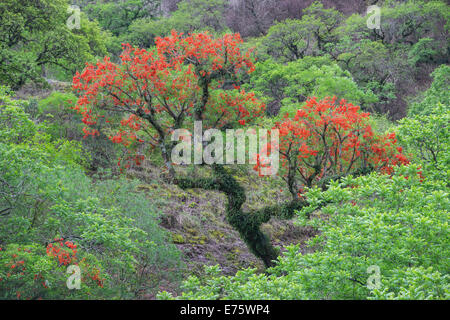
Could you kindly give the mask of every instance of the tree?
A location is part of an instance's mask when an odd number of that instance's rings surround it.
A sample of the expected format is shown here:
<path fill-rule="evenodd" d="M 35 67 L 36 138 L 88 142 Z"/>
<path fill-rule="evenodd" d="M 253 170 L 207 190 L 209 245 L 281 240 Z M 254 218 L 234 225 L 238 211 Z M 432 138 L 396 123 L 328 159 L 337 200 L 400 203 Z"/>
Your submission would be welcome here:
<path fill-rule="evenodd" d="M 266 266 L 271 266 L 278 255 L 267 237 L 260 229 L 261 224 L 269 221 L 272 217 L 289 218 L 305 205 L 305 200 L 294 197 L 291 202 L 248 212 L 243 211 L 242 206 L 246 200 L 245 191 L 223 165 L 212 164 L 212 177 L 198 178 L 178 177 L 171 161 L 172 144 L 168 140 L 170 133 L 193 120 L 202 121 L 210 128 L 224 129 L 246 124 L 263 114 L 264 106 L 253 95 L 228 84 L 238 82 L 243 72 L 251 72 L 255 69 L 249 52 L 240 52 L 239 45 L 243 42 L 238 34 L 214 38 L 206 33 L 193 34 L 185 37 L 173 31 L 171 36 L 157 39 L 154 52 L 125 45 L 121 65 L 112 64 L 108 57 L 94 65 L 89 64 L 81 74 L 77 73 L 74 78 L 74 87 L 81 95 L 75 108 L 83 114 L 83 121 L 87 126 L 84 132 L 88 135 L 99 135 L 95 127 L 100 120 L 110 124 L 111 131 L 116 133 L 110 136 L 111 141 L 133 148 L 138 144 L 146 143 L 160 150 L 171 180 L 183 188 L 200 188 L 224 192 L 227 196 L 227 221 L 238 231 L 253 253 L 263 260 Z M 345 118 L 349 115 L 357 115 L 357 107 L 342 105 L 337 108 L 323 102 L 309 115 L 320 114 L 320 118 L 309 124 L 318 126 L 310 130 L 322 130 L 320 138 L 310 140 L 317 143 L 325 139 L 324 151 L 317 172 L 308 178 L 308 186 L 325 171 L 337 174 L 348 174 L 356 161 L 353 157 L 362 157 L 359 149 L 357 127 L 359 118 Z M 350 169 L 343 172 L 343 162 L 339 162 L 341 171 L 330 170 L 328 162 L 334 157 L 341 157 L 340 151 L 332 148 L 335 134 L 334 129 L 341 144 L 351 142 L 355 144 L 347 147 L 353 151 L 352 158 L 348 158 Z M 374 157 L 373 153 L 385 156 L 384 146 L 373 144 L 367 157 Z M 320 112 L 330 112 L 334 126 L 328 126 L 327 121 L 332 121 Z M 340 136 L 341 125 L 347 131 L 348 137 Z M 361 170 L 367 169 L 369 162 L 364 158 Z M 143 159 L 140 154 L 133 159 L 138 163 Z M 339 114 L 343 110 L 348 110 L 348 114 Z M 365 134 L 372 135 L 368 128 Z M 394 141 L 383 141 L 390 145 Z M 113 113 L 122 115 L 114 118 Z M 400 162 L 405 160 L 398 155 Z"/>
<path fill-rule="evenodd" d="M 122 37 L 122 38 L 136 46 L 141 47 L 148 48 L 154 45 L 156 38 L 168 35 L 173 28 L 179 32 L 189 33 L 207 31 L 216 34 L 220 34 L 227 30 L 224 16 L 226 8 L 226 4 L 224 0 L 185 0 L 178 3 L 178 8 L 168 16 L 159 16 L 157 20 L 152 17 L 147 17 L 134 20 L 130 25 L 128 34 Z"/>
<path fill-rule="evenodd" d="M 111 1 L 89 4 L 83 8 L 90 18 L 97 20 L 102 28 L 111 31 L 114 36 L 119 36 L 127 32 L 129 27 L 135 20 L 143 18 L 155 18 L 161 14 L 160 7 L 161 5 L 160 0 L 126 0 L 124 1 Z"/>
<path fill-rule="evenodd" d="M 307 24 L 300 20 L 294 20 L 289 19 L 276 24 L 269 29 L 262 42 L 262 48 L 263 52 L 268 54 L 281 62 L 287 62 L 296 60 L 302 58 L 306 55 L 312 55 L 313 42 L 312 35 Z"/>
<path fill-rule="evenodd" d="M 169 140 L 169 134 L 192 120 L 203 121 L 204 126 L 216 128 L 230 128 L 250 122 L 264 113 L 264 105 L 251 94 L 237 88 L 227 90 L 221 89 L 226 80 L 232 83 L 237 82 L 241 73 L 253 71 L 254 66 L 249 52 L 240 52 L 239 45 L 243 42 L 238 34 L 214 38 L 206 33 L 193 34 L 185 37 L 173 31 L 171 36 L 157 39 L 155 51 L 148 51 L 125 45 L 121 65 L 113 64 L 108 57 L 94 65 L 89 63 L 81 74 L 77 73 L 74 78 L 73 86 L 81 95 L 75 108 L 83 115 L 83 122 L 88 126 L 84 130 L 87 135 L 99 135 L 96 126 L 100 120 L 109 123 L 116 134 L 109 136 L 112 141 L 132 148 L 138 144 L 145 143 L 159 149 L 163 157 L 169 178 L 183 188 L 202 188 L 222 191 L 228 196 L 227 220 L 241 235 L 252 251 L 269 266 L 277 256 L 277 252 L 273 247 L 265 234 L 260 231 L 260 225 L 269 220 L 272 215 L 286 211 L 293 213 L 293 209 L 298 207 L 289 204 L 283 207 L 269 208 L 253 213 L 243 212 L 241 207 L 245 201 L 245 191 L 222 165 L 213 165 L 213 178 L 205 178 L 193 179 L 176 177 L 176 172 L 170 160 L 172 146 Z M 141 159 L 140 155 L 133 159 L 138 163 Z M 113 117 L 114 112 L 120 116 Z"/>
<path fill-rule="evenodd" d="M 442 1 L 413 1 L 397 2 L 385 2 L 381 9 L 381 17 L 380 28 L 371 29 L 367 28 L 367 17 L 355 14 L 347 18 L 345 22 L 338 28 L 339 34 L 339 40 L 330 52 L 343 68 L 350 71 L 359 85 L 365 88 L 370 89 L 379 97 L 379 101 L 375 106 L 377 112 L 389 114 L 392 119 L 399 119 L 406 114 L 406 96 L 415 95 L 417 86 L 428 81 L 426 75 L 439 64 L 448 62 L 448 34 L 450 26 L 448 22 L 450 13 L 449 6 Z"/>
<path fill-rule="evenodd" d="M 340 12 L 333 8 L 325 9 L 321 2 L 316 1 L 303 11 L 305 15 L 301 18 L 304 24 L 308 25 L 316 41 L 317 48 L 320 53 L 329 52 L 331 44 L 337 41 L 338 37 L 336 32 L 338 27 L 341 23 L 343 16 Z"/>
<path fill-rule="evenodd" d="M 372 41 L 376 41 L 380 40 L 383 44 L 388 45 L 405 44 L 412 45 L 418 42 L 422 38 L 429 37 L 441 42 L 444 47 L 448 45 L 444 42 L 450 26 L 448 18 L 450 13 L 448 6 L 444 1 L 418 1 L 393 1 L 390 3 L 386 3 L 381 6 L 381 13 L 380 28 L 371 29 L 367 28 L 367 18 L 362 15 L 356 14 L 351 15 L 346 21 L 341 31 L 352 34 L 355 40 L 368 39 Z"/>
<path fill-rule="evenodd" d="M 36 115 L 33 118 L 34 122 L 45 123 L 45 132 L 55 141 L 62 139 L 81 141 L 83 147 L 83 151 L 87 157 L 87 169 L 94 172 L 101 168 L 114 168 L 117 162 L 116 158 L 119 151 L 120 146 L 116 145 L 106 138 L 108 136 L 101 136 L 104 138 L 96 139 L 91 137 L 88 139 L 83 139 L 84 134 L 82 130 L 84 125 L 81 121 L 81 116 L 75 112 L 68 112 L 75 104 L 77 97 L 72 93 L 63 93 L 58 91 L 54 91 L 47 97 L 38 102 Z"/>
<path fill-rule="evenodd" d="M 326 98 L 319 101 L 315 98 L 311 98 L 293 115 L 286 114 L 283 120 L 277 122 L 273 129 L 278 129 L 280 133 L 280 143 L 267 145 L 271 152 L 276 151 L 281 155 L 282 174 L 294 201 L 298 200 L 305 187 L 310 188 L 317 186 L 326 189 L 331 180 L 338 180 L 349 175 L 360 175 L 375 171 L 391 173 L 393 166 L 400 164 L 407 164 L 408 160 L 402 153 L 402 148 L 396 148 L 397 140 L 394 133 L 385 136 L 374 134 L 369 122 L 369 113 L 360 112 L 358 107 L 342 99 L 339 103 L 335 99 Z M 263 152 L 259 157 L 255 170 L 260 170 L 267 164 Z"/>
<path fill-rule="evenodd" d="M 141 182 L 128 179 L 105 179 L 105 175 L 93 182 L 81 165 L 84 159 L 80 142 L 59 137 L 52 139 L 47 133 L 46 123 L 37 123 L 26 114 L 27 101 L 18 100 L 0 85 L 0 284 L 0 299 L 34 299 L 89 298 L 137 298 L 142 292 L 143 288 L 150 289 L 154 280 L 174 276 L 173 270 L 179 266 L 178 252 L 175 246 L 167 242 L 167 234 L 158 224 L 159 210 L 149 203 L 147 196 L 136 191 Z M 78 263 L 82 270 L 82 290 L 71 290 L 65 285 L 68 277 L 65 270 L 69 265 Z M 71 251 L 78 246 L 78 252 Z"/>
<path fill-rule="evenodd" d="M 343 70 L 327 56 L 323 56 L 315 57 L 307 56 L 303 58 L 284 64 L 275 62 L 271 59 L 262 62 L 258 62 L 255 67 L 255 72 L 251 75 L 248 87 L 252 88 L 259 96 L 268 98 L 268 113 L 273 114 L 277 114 L 281 107 L 293 109 L 295 112 L 300 104 L 306 101 L 308 97 L 324 98 L 328 96 L 336 96 L 356 104 L 360 104 L 364 105 L 365 109 L 370 110 L 373 104 L 377 101 L 377 97 L 370 91 L 365 92 L 357 86 L 349 72 Z"/>
<path fill-rule="evenodd" d="M 412 300 L 425 299 L 448 300 L 448 263 L 446 259 L 450 252 L 448 238 L 441 235 L 448 228 L 449 212 L 448 177 L 437 174 L 435 179 L 422 178 L 416 173 L 419 169 L 416 164 L 405 167 L 399 167 L 393 175 L 372 175 L 343 179 L 340 183 L 336 182 L 327 190 L 313 189 L 306 196 L 311 203 L 299 214 L 297 222 L 303 226 L 319 227 L 320 233 L 308 242 L 306 251 L 298 245 L 288 246 L 275 267 L 262 274 L 255 269 L 240 270 L 233 276 L 222 276 L 218 267 L 206 267 L 206 277 L 191 276 L 185 281 L 183 293 L 176 299 L 246 300 L 261 299 L 302 300 L 315 299 L 370 299 L 391 300 L 408 299 Z M 380 268 L 380 281 L 371 281 L 378 274 L 375 265 Z M 314 212 L 314 219 L 304 219 L 309 212 Z M 170 294 L 163 292 L 158 298 L 171 298 Z M 318 211 L 316 204 L 328 203 Z"/>
<path fill-rule="evenodd" d="M 71 74 L 86 61 L 91 60 L 94 55 L 102 55 L 106 53 L 103 36 L 97 24 L 86 19 L 85 15 L 81 15 L 80 29 L 69 30 L 65 23 L 69 16 L 67 12 L 67 0 L 51 1 L 47 0 L 35 1 L 15 1 L 7 0 L 0 3 L 0 83 L 8 85 L 14 89 L 19 87 L 30 80 L 43 81 L 42 77 L 46 72 L 46 67 L 51 67 L 56 71 L 61 70 L 67 74 Z M 50 21 L 44 17 L 51 17 Z"/>
<path fill-rule="evenodd" d="M 262 50 L 281 62 L 285 62 L 294 61 L 308 55 L 320 55 L 329 52 L 332 48 L 332 44 L 336 42 L 338 38 L 336 31 L 342 20 L 342 14 L 333 8 L 329 9 L 325 9 L 321 3 L 316 1 L 307 8 L 303 10 L 304 14 L 301 19 L 287 19 L 281 22 L 274 24 L 268 31 L 262 42 Z"/>
<path fill-rule="evenodd" d="M 367 90 L 370 90 L 377 96 L 378 100 L 373 106 L 373 111 L 379 113 L 387 113 L 393 116 L 401 114 L 401 110 L 394 109 L 392 102 L 396 99 L 398 91 L 396 89 L 401 79 L 407 79 L 405 73 L 408 73 L 409 66 L 406 59 L 401 52 L 397 56 L 397 53 L 392 51 L 380 41 L 376 41 L 362 40 L 356 43 L 352 42 L 351 37 L 341 41 L 342 49 L 342 53 L 334 56 L 336 60 L 342 68 L 350 72 L 359 86 Z M 411 77 L 407 81 L 412 82 Z"/>
<path fill-rule="evenodd" d="M 244 37 L 256 37 L 266 34 L 268 29 L 277 22 L 282 22 L 287 19 L 301 19 L 305 14 L 305 9 L 314 7 L 325 13 L 320 19 L 326 16 L 330 12 L 336 12 L 335 8 L 344 13 L 359 11 L 361 10 L 352 10 L 352 7 L 362 7 L 360 1 L 347 1 L 345 4 L 338 0 L 323 0 L 320 2 L 312 0 L 305 0 L 301 1 L 295 0 L 229 0 L 230 5 L 226 15 L 228 25 L 233 31 L 241 33 Z M 331 21 L 323 21 L 328 24 Z"/>
<path fill-rule="evenodd" d="M 174 178 L 174 172 L 170 159 L 171 151 L 168 139 L 171 132 L 182 127 L 189 120 L 206 120 L 206 126 L 215 124 L 218 128 L 237 125 L 239 121 L 248 121 L 261 114 L 264 106 L 255 99 L 253 94 L 235 89 L 230 91 L 221 89 L 225 80 L 236 82 L 241 73 L 254 68 L 249 52 L 243 54 L 238 47 L 242 41 L 239 35 L 227 35 L 216 39 L 206 33 L 193 34 L 185 37 L 173 31 L 171 36 L 156 39 L 156 50 L 150 51 L 134 48 L 127 44 L 123 46 L 124 50 L 121 56 L 122 65 L 113 64 L 108 57 L 94 65 L 90 63 L 81 74 L 77 73 L 74 78 L 73 86 L 81 95 L 75 108 L 83 114 L 83 121 L 86 125 L 85 131 L 86 135 L 97 135 L 99 130 L 87 128 L 98 125 L 98 121 L 108 122 L 117 132 L 109 137 L 112 141 L 128 146 L 145 143 L 160 149 L 170 175 Z M 125 114 L 127 119 L 108 117 L 114 113 Z M 205 117 L 209 111 L 213 117 Z M 217 99 L 226 97 L 225 102 Z"/>
<path fill-rule="evenodd" d="M 426 114 L 416 114 L 400 120 L 397 130 L 399 135 L 399 139 L 417 162 L 422 164 L 427 168 L 431 167 L 435 170 L 437 175 L 444 180 L 449 174 L 447 169 L 450 163 L 450 156 L 449 152 L 450 140 L 450 132 L 449 128 L 450 114 L 450 104 L 445 105 L 438 103 L 433 107 L 429 107 Z"/>

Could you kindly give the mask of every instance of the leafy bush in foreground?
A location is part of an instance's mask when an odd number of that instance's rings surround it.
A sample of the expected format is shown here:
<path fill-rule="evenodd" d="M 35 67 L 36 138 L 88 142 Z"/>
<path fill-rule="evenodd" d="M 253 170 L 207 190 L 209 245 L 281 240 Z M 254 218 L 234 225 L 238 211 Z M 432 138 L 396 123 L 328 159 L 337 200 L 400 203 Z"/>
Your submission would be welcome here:
<path fill-rule="evenodd" d="M 136 192 L 138 183 L 126 179 L 102 181 L 94 184 L 81 168 L 79 155 L 81 148 L 79 143 L 60 139 L 55 141 L 43 133 L 45 126 L 34 124 L 23 111 L 24 101 L 12 102 L 8 96 L 0 95 L 0 201 L 0 275 L 1 281 L 0 298 L 38 299 L 42 298 L 132 298 L 152 290 L 158 283 L 151 283 L 152 279 L 160 279 L 175 275 L 171 270 L 179 266 L 179 255 L 175 247 L 167 242 L 166 234 L 158 225 L 158 215 L 145 196 Z M 68 265 L 78 263 L 81 268 L 86 281 L 82 282 L 81 291 L 72 292 L 64 285 L 69 275 L 64 274 Z M 78 252 L 68 252 L 69 256 L 59 256 L 69 246 L 78 246 Z M 53 256 L 50 246 L 57 238 L 61 244 Z M 103 278 L 99 289 L 98 281 Z M 83 263 L 89 260 L 89 266 Z M 99 272 L 92 273 L 93 268 Z"/>
<path fill-rule="evenodd" d="M 340 184 L 334 182 L 327 191 L 312 189 L 306 195 L 311 205 L 300 212 L 299 223 L 316 225 L 322 233 L 308 242 L 309 246 L 317 250 L 313 253 L 301 255 L 298 246 L 290 246 L 284 256 L 279 259 L 277 266 L 269 270 L 269 275 L 259 274 L 253 269 L 242 270 L 233 277 L 218 276 L 214 268 L 209 270 L 212 275 L 204 279 L 190 277 L 184 284 L 183 299 L 386 299 L 450 299 L 449 274 L 450 267 L 448 259 L 450 252 L 448 229 L 450 203 L 446 181 L 423 178 L 417 172 L 421 170 L 416 164 L 408 167 L 399 167 L 393 176 L 373 174 L 356 178 L 350 177 L 344 178 Z M 374 273 L 368 271 L 372 265 L 380 270 L 380 287 L 369 289 L 367 285 Z M 325 202 L 329 203 L 319 212 L 315 210 L 319 204 Z M 173 298 L 164 291 L 159 298 Z M 315 217 L 310 220 L 304 218 L 309 212 Z"/>
<path fill-rule="evenodd" d="M 107 276 L 101 268 L 99 261 L 92 255 L 78 250 L 76 245 L 69 241 L 63 242 L 58 238 L 47 245 L 47 249 L 37 244 L 23 245 L 12 244 L 0 249 L 0 297 L 8 299 L 67 299 L 72 298 L 83 299 L 107 297 L 111 292 L 103 287 Z M 77 265 L 82 270 L 79 290 L 68 290 L 67 283 L 72 284 L 69 264 Z"/>

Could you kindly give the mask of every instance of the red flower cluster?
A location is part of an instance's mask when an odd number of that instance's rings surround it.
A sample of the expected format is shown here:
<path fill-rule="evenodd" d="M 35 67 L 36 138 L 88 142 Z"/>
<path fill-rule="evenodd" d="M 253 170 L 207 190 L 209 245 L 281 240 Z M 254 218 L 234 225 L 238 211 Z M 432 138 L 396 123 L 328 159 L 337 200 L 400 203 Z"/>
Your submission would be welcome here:
<path fill-rule="evenodd" d="M 375 135 L 369 123 L 369 113 L 361 112 L 359 107 L 342 100 L 338 103 L 335 98 L 329 98 L 319 101 L 315 98 L 310 98 L 295 115 L 291 116 L 287 114 L 281 122 L 276 123 L 274 129 L 279 129 L 280 143 L 269 147 L 279 151 L 282 165 L 285 176 L 289 178 L 291 183 L 295 180 L 300 180 L 301 184 L 310 187 L 329 177 L 339 176 L 351 173 L 357 169 L 370 166 L 386 173 L 391 173 L 393 166 L 408 163 L 408 159 L 402 154 L 402 149 L 396 146 L 397 141 L 394 134 L 389 134 L 385 136 Z M 258 163 L 254 170 L 259 170 L 265 163 L 264 159 L 258 158 Z M 291 192 L 297 191 L 292 188 Z"/>
<path fill-rule="evenodd" d="M 73 242 L 68 241 L 62 242 L 65 240 L 62 238 L 58 238 L 60 239 L 55 238 L 53 243 L 48 244 L 47 249 L 47 255 L 53 257 L 57 258 L 59 265 L 63 265 L 65 266 L 76 263 L 77 259 L 76 255 L 77 253 L 77 246 L 72 243 Z"/>
<path fill-rule="evenodd" d="M 93 271 L 88 274 L 88 277 L 96 283 L 96 285 L 102 288 L 104 287 L 104 279 L 100 278 L 100 270 L 94 268 Z"/>
<path fill-rule="evenodd" d="M 13 253 L 15 254 L 11 254 L 11 258 L 10 262 L 5 266 L 12 270 L 11 271 L 10 273 L 6 273 L 7 277 L 10 277 L 12 272 L 20 276 L 23 276 L 25 271 L 26 271 L 25 260 L 21 259 L 23 258 L 19 258 L 18 254 Z M 24 252 L 30 253 L 31 251 L 27 249 L 23 249 L 19 248 L 16 250 L 19 252 L 23 251 Z M 0 251 L 2 251 L 2 248 L 0 248 Z M 0 277 L 0 281 L 2 280 Z"/>
<path fill-rule="evenodd" d="M 87 64 L 82 74 L 77 72 L 73 79 L 73 89 L 81 95 L 74 108 L 83 115 L 82 121 L 86 126 L 84 130 L 85 136 L 98 135 L 99 125 L 110 125 L 114 133 L 109 137 L 111 141 L 130 147 L 143 142 L 159 147 L 161 138 L 180 126 L 183 120 L 198 112 L 197 105 L 203 101 L 205 90 L 210 91 L 223 86 L 223 81 L 227 76 L 235 77 L 240 73 L 253 71 L 252 51 L 241 52 L 240 46 L 243 42 L 239 34 L 230 34 L 215 38 L 206 32 L 186 35 L 172 31 L 170 36 L 156 39 L 156 50 L 149 51 L 132 47 L 128 44 L 123 44 L 123 52 L 120 56 L 122 64 L 113 64 L 108 56 L 94 64 Z M 201 112 L 208 112 L 212 115 L 214 126 L 219 128 L 232 122 L 246 124 L 251 119 L 262 114 L 265 106 L 256 99 L 253 94 L 247 93 L 235 86 L 233 95 L 224 93 L 217 99 L 210 98 Z M 119 120 L 111 115 L 115 112 L 125 114 L 125 118 Z"/>

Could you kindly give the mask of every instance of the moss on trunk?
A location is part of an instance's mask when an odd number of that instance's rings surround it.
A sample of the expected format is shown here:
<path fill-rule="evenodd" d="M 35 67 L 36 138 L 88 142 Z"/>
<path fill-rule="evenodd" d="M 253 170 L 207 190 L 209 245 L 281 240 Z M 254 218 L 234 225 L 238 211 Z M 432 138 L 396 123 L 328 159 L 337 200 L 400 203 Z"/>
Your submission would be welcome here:
<path fill-rule="evenodd" d="M 268 236 L 262 232 L 260 228 L 262 224 L 268 222 L 273 216 L 288 219 L 293 217 L 295 210 L 301 209 L 305 204 L 303 201 L 297 200 L 284 205 L 278 205 L 264 208 L 260 210 L 245 212 L 241 209 L 246 200 L 245 190 L 227 170 L 222 165 L 212 165 L 214 174 L 213 178 L 201 178 L 195 179 L 183 178 L 177 179 L 177 183 L 182 189 L 193 188 L 198 188 L 221 191 L 227 196 L 226 214 L 227 220 L 234 229 L 238 231 L 241 237 L 245 242 L 253 254 L 262 260 L 267 268 L 274 265 L 273 260 L 276 260 L 279 254 L 278 250 L 272 245 Z"/>

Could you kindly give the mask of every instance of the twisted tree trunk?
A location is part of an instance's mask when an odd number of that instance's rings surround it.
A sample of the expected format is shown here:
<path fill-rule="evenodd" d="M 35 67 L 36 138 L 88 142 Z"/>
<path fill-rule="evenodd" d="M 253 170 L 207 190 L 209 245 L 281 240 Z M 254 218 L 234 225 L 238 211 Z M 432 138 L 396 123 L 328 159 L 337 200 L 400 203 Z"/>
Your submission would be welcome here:
<path fill-rule="evenodd" d="M 254 254 L 263 261 L 266 267 L 270 267 L 274 265 L 274 260 L 276 260 L 279 254 L 278 250 L 274 248 L 268 236 L 260 230 L 261 225 L 267 222 L 274 216 L 286 219 L 292 218 L 295 211 L 301 209 L 306 203 L 300 200 L 296 200 L 284 205 L 277 205 L 254 211 L 244 212 L 242 206 L 246 200 L 245 190 L 223 166 L 219 165 L 213 165 L 214 178 L 200 178 L 196 179 L 182 178 L 176 180 L 177 184 L 183 189 L 194 188 L 200 188 L 208 190 L 216 190 L 225 193 L 227 197 L 226 214 L 227 220 L 234 229 L 238 231 L 241 237 L 245 242 L 253 254 Z"/>

